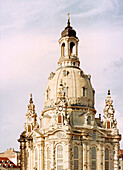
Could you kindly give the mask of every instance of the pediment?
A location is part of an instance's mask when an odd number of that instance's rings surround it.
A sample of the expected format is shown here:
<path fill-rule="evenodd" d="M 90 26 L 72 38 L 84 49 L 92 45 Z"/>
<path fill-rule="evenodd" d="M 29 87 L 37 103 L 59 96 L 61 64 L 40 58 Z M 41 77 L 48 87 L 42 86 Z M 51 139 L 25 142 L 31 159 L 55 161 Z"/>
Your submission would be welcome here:
<path fill-rule="evenodd" d="M 92 136 L 93 133 L 96 133 L 98 137 L 99 136 L 107 137 L 107 134 L 100 129 L 96 128 L 98 127 L 94 127 L 90 129 L 84 131 L 85 134 Z"/>
<path fill-rule="evenodd" d="M 62 129 L 56 129 L 58 130 L 54 129 L 56 130 L 49 131 L 44 135 L 49 136 L 54 136 L 56 138 L 64 138 L 66 135 L 66 131 L 65 131 Z"/>

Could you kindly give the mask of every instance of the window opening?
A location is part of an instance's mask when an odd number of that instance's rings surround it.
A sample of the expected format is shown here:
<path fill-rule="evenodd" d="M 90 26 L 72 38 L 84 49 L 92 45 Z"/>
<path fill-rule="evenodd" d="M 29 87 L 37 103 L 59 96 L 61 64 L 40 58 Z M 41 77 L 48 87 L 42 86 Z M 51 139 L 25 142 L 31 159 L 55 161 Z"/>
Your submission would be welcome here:
<path fill-rule="evenodd" d="M 105 148 L 105 170 L 109 170 L 109 149 L 107 148 Z"/>
<path fill-rule="evenodd" d="M 63 58 L 65 55 L 65 43 L 63 43 L 61 48 L 62 56 Z"/>
<path fill-rule="evenodd" d="M 107 129 L 110 129 L 110 123 L 111 122 L 107 121 Z"/>
<path fill-rule="evenodd" d="M 62 123 L 62 116 L 60 115 L 58 115 L 58 123 Z"/>
<path fill-rule="evenodd" d="M 79 158 L 78 153 L 78 146 L 75 146 L 74 149 L 74 170 L 78 170 L 78 162 Z"/>
<path fill-rule="evenodd" d="M 63 170 L 63 146 L 62 145 L 58 145 L 57 148 L 57 170 Z"/>
<path fill-rule="evenodd" d="M 64 96 L 68 96 L 68 87 L 65 87 L 63 88 Z"/>
<path fill-rule="evenodd" d="M 90 125 L 91 125 L 91 117 L 89 115 L 87 119 L 87 124 Z"/>
<path fill-rule="evenodd" d="M 32 126 L 28 125 L 28 132 L 31 132 L 31 127 Z"/>
<path fill-rule="evenodd" d="M 75 62 L 73 62 L 74 67 L 75 66 Z"/>
<path fill-rule="evenodd" d="M 85 97 L 86 97 L 86 88 L 84 86 L 82 89 L 82 96 Z"/>
<path fill-rule="evenodd" d="M 91 160 L 92 164 L 91 162 L 92 168 L 92 170 L 96 170 L 96 148 L 94 147 L 92 147 L 91 152 Z"/>
<path fill-rule="evenodd" d="M 75 43 L 71 42 L 70 45 L 70 54 L 71 56 L 75 55 Z"/>

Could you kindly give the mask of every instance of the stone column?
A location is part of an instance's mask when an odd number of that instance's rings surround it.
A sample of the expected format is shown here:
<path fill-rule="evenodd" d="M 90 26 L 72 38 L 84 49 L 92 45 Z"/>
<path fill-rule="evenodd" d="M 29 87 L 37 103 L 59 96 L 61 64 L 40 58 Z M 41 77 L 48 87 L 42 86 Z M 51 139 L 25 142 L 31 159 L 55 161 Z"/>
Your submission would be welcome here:
<path fill-rule="evenodd" d="M 38 157 L 38 168 L 39 166 L 38 170 L 41 170 L 41 143 L 38 143 L 38 154 L 39 152 Z"/>
<path fill-rule="evenodd" d="M 87 170 L 87 145 L 85 141 L 83 141 L 83 170 Z"/>
<path fill-rule="evenodd" d="M 91 170 L 91 158 L 90 149 L 90 145 L 91 144 L 87 143 L 87 170 Z"/>
<path fill-rule="evenodd" d="M 23 142 L 22 140 L 20 144 L 21 150 L 21 170 L 27 170 L 27 156 L 26 147 L 26 143 L 23 139 Z"/>
<path fill-rule="evenodd" d="M 32 148 L 30 146 L 30 169 L 34 169 L 32 167 Z"/>
<path fill-rule="evenodd" d="M 65 54 L 66 58 L 69 58 L 70 52 L 69 43 L 68 39 L 66 39 L 65 50 Z"/>
<path fill-rule="evenodd" d="M 51 156 L 50 154 L 51 158 L 51 170 L 54 170 L 55 168 L 54 162 L 55 156 L 54 145 L 54 141 L 53 141 L 50 146 L 51 146 Z"/>
<path fill-rule="evenodd" d="M 75 46 L 76 44 L 76 56 L 78 59 L 78 43 L 76 42 Z"/>
<path fill-rule="evenodd" d="M 79 170 L 82 170 L 83 162 L 83 153 L 82 142 L 80 146 L 79 157 Z"/>
<path fill-rule="evenodd" d="M 73 162 L 71 150 L 72 148 L 72 143 L 70 139 L 68 142 L 68 149 L 66 154 L 68 154 L 67 167 L 69 168 L 66 170 L 71 170 L 72 168 L 72 162 Z"/>
<path fill-rule="evenodd" d="M 35 161 L 34 154 L 34 148 L 32 146 L 31 153 L 31 163 L 32 161 L 31 166 L 32 170 L 34 169 L 35 164 L 34 159 Z"/>
<path fill-rule="evenodd" d="M 103 147 L 100 142 L 99 147 L 99 148 L 97 156 L 97 166 L 99 170 L 103 170 Z"/>
<path fill-rule="evenodd" d="M 42 139 L 41 144 L 41 170 L 44 170 L 44 141 Z"/>
<path fill-rule="evenodd" d="M 105 146 L 103 144 L 102 151 L 102 159 L 103 161 L 102 165 L 102 169 L 105 170 Z"/>
<path fill-rule="evenodd" d="M 119 170 L 119 157 L 118 159 L 119 155 L 119 143 L 115 143 L 114 148 L 114 170 Z"/>

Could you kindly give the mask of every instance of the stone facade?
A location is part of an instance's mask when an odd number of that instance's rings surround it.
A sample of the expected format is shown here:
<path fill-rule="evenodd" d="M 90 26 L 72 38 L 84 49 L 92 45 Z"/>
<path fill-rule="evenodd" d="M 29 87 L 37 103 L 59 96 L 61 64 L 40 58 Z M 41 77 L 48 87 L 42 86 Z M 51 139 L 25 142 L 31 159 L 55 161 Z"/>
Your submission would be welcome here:
<path fill-rule="evenodd" d="M 91 84 L 91 76 L 84 73 L 80 68 L 80 62 L 78 56 L 78 44 L 79 40 L 76 35 L 76 31 L 70 26 L 70 20 L 68 16 L 68 22 L 66 27 L 61 34 L 61 37 L 59 41 L 60 49 L 60 58 L 58 62 L 58 68 L 55 73 L 51 72 L 48 81 L 45 92 L 44 110 L 39 118 L 40 122 L 40 125 L 38 125 L 37 120 L 37 115 L 35 112 L 35 105 L 33 104 L 32 95 L 30 97 L 30 101 L 28 106 L 28 110 L 26 116 L 26 122 L 24 130 L 20 136 L 19 143 L 20 141 L 21 159 L 21 170 L 35 170 L 33 169 L 42 170 L 111 170 L 119 170 L 119 141 L 121 140 L 121 136 L 117 127 L 117 123 L 113 116 L 115 112 L 113 106 L 113 101 L 111 100 L 110 89 L 108 92 L 104 112 L 104 118 L 105 119 L 101 120 L 101 115 L 97 118 L 95 118 L 96 111 L 94 105 L 95 97 L 95 91 Z"/>

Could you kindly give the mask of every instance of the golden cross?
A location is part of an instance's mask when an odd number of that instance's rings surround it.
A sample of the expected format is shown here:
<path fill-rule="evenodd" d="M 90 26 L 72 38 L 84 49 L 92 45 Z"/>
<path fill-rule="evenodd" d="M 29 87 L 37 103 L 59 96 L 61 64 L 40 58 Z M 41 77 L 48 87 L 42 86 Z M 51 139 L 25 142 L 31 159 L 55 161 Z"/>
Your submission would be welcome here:
<path fill-rule="evenodd" d="M 68 20 L 70 20 L 70 13 L 68 13 Z"/>

